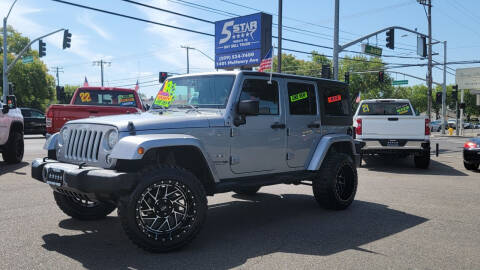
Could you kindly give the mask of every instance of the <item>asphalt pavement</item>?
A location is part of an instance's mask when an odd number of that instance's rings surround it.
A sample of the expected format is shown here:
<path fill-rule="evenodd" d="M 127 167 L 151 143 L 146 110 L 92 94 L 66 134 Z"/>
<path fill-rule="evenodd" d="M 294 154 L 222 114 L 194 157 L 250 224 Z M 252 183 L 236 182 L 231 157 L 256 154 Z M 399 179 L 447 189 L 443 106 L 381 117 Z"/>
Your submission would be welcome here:
<path fill-rule="evenodd" d="M 480 172 L 465 171 L 462 164 L 461 151 L 465 138 L 434 136 L 431 144 L 440 143 L 439 158 L 432 151 L 432 162 L 429 170 L 415 169 L 412 158 L 392 159 L 368 158 L 359 169 L 359 186 L 355 202 L 345 211 L 327 211 L 318 207 L 308 186 L 279 185 L 261 188 L 259 195 L 249 197 L 226 193 L 210 197 L 207 221 L 199 236 L 188 246 L 178 251 L 165 254 L 151 254 L 134 247 L 123 233 L 116 212 L 101 221 L 83 222 L 74 220 L 63 214 L 54 203 L 51 188 L 31 178 L 29 164 L 35 158 L 47 155 L 42 148 L 45 139 L 39 136 L 26 136 L 24 162 L 17 165 L 7 165 L 0 160 L 0 269 L 227 269 L 231 268 L 252 269 L 480 269 Z"/>

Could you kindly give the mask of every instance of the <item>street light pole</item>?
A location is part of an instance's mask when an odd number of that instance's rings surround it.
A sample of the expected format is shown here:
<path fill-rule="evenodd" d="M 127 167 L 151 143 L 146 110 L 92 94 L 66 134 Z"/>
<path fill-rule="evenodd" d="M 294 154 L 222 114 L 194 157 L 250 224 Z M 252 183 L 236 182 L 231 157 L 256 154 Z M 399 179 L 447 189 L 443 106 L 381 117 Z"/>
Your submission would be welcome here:
<path fill-rule="evenodd" d="M 15 0 L 11 6 L 8 12 L 6 17 L 4 17 L 3 22 L 3 71 L 2 75 L 3 79 L 3 102 L 7 104 L 6 98 L 7 100 L 8 88 L 8 71 L 7 58 L 8 54 L 7 45 L 7 32 L 8 34 L 7 27 L 7 20 L 17 0 Z"/>
<path fill-rule="evenodd" d="M 188 46 L 183 46 L 182 44 L 181 48 L 185 48 L 186 50 L 187 55 L 185 56 L 187 56 L 186 61 L 187 59 L 187 74 L 189 74 L 189 50 L 192 49 L 196 49 Z"/>
<path fill-rule="evenodd" d="M 446 66 L 447 58 L 447 41 L 444 41 L 444 56 L 443 75 L 442 104 L 442 123 L 441 127 L 442 131 L 442 134 L 445 134 L 445 130 L 446 112 L 446 72 L 447 64 Z"/>
<path fill-rule="evenodd" d="M 283 1 L 281 0 L 279 0 L 278 13 L 278 42 L 277 65 L 277 69 L 278 73 L 281 73 L 281 69 L 282 69 L 281 65 L 282 57 L 282 25 Z"/>
<path fill-rule="evenodd" d="M 339 59 L 338 61 L 339 53 L 339 0 L 335 0 L 335 7 L 334 26 L 334 30 L 333 51 L 333 78 L 334 80 L 338 80 L 338 65 Z"/>

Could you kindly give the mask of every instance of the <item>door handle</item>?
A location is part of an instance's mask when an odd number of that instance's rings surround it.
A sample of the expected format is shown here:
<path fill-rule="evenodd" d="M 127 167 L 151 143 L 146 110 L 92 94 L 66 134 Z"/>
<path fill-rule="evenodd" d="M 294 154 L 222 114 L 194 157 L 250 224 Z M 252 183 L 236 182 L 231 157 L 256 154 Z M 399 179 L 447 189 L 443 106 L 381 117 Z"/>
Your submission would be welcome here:
<path fill-rule="evenodd" d="M 91 113 L 98 113 L 100 111 L 88 111 Z"/>
<path fill-rule="evenodd" d="M 311 123 L 306 126 L 309 128 L 320 128 L 320 124 L 316 123 Z"/>
<path fill-rule="evenodd" d="M 286 125 L 281 123 L 277 123 L 279 122 L 272 124 L 271 127 L 273 129 L 282 129 L 286 128 Z"/>
<path fill-rule="evenodd" d="M 400 119 L 396 118 L 388 118 L 388 121 L 397 121 Z"/>

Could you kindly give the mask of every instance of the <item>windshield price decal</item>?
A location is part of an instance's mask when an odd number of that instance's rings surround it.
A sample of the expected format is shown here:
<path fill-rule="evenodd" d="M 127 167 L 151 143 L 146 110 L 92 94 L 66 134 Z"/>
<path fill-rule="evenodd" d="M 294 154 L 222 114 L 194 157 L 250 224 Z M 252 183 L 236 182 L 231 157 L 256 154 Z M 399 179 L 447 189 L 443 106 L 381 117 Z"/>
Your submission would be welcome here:
<path fill-rule="evenodd" d="M 167 108 L 170 106 L 175 99 L 175 90 L 176 84 L 174 84 L 170 81 L 166 80 L 164 84 L 163 88 L 158 94 L 155 100 L 154 104 L 160 106 Z"/>
<path fill-rule="evenodd" d="M 83 92 L 79 93 L 79 95 L 80 97 L 82 102 L 91 102 L 92 100 L 89 92 Z"/>
<path fill-rule="evenodd" d="M 363 104 L 362 106 L 362 110 L 365 114 L 366 113 L 370 111 L 369 108 L 368 104 Z"/>
<path fill-rule="evenodd" d="M 121 106 L 126 106 L 133 105 L 135 101 L 134 96 L 133 94 L 128 94 L 126 95 L 118 95 L 118 101 Z"/>
<path fill-rule="evenodd" d="M 327 101 L 328 99 L 328 103 L 331 103 L 341 101 L 342 98 L 343 97 L 339 94 L 334 96 L 328 97 Z"/>
<path fill-rule="evenodd" d="M 309 96 L 308 95 L 306 91 L 302 92 L 301 92 L 290 96 L 290 100 L 291 102 L 295 102 L 300 100 L 305 99 Z"/>
<path fill-rule="evenodd" d="M 404 105 L 396 108 L 397 113 L 400 114 L 404 114 L 409 112 L 410 110 L 410 108 L 408 104 L 406 105 Z"/>

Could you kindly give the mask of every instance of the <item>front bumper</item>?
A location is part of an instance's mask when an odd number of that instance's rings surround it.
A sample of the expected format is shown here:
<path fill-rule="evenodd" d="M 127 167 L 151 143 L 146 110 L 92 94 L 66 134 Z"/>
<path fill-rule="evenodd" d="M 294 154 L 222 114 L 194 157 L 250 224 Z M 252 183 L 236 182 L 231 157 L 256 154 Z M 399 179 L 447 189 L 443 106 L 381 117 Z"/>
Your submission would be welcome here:
<path fill-rule="evenodd" d="M 480 149 L 465 149 L 464 147 L 463 153 L 463 157 L 465 162 L 468 163 L 476 164 L 480 163 Z"/>
<path fill-rule="evenodd" d="M 121 196 L 130 192 L 136 186 L 137 173 L 132 173 L 122 172 L 94 167 L 85 167 L 81 168 L 77 165 L 59 162 L 54 160 L 44 159 L 36 159 L 32 162 L 31 171 L 32 177 L 37 180 L 42 182 L 47 183 L 47 175 L 50 170 L 60 171 L 63 176 L 63 184 L 55 184 L 49 183 L 53 189 L 64 194 L 84 197 L 93 201 L 104 200 L 116 200 Z"/>

